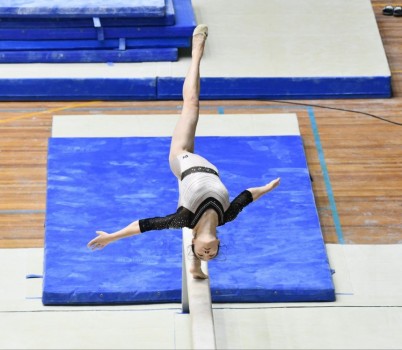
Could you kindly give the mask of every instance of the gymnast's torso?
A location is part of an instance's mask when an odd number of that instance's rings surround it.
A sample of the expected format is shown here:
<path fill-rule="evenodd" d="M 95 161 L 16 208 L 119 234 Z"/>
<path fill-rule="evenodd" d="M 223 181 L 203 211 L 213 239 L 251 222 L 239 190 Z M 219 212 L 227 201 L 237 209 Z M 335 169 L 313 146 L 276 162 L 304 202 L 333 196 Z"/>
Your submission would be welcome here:
<path fill-rule="evenodd" d="M 170 164 L 173 172 L 178 179 L 179 184 L 179 195 L 178 208 L 176 213 L 168 215 L 164 217 L 157 217 L 139 220 L 140 228 L 142 232 L 172 228 L 184 228 L 182 227 L 194 228 L 204 212 L 209 209 L 213 209 L 217 213 L 220 226 L 236 218 L 240 211 L 252 201 L 252 196 L 250 192 L 246 190 L 241 193 L 231 202 L 229 200 L 229 193 L 219 176 L 218 170 L 214 165 L 204 158 L 196 154 L 186 152 L 176 157 Z"/>
<path fill-rule="evenodd" d="M 180 165 L 180 178 L 178 178 L 179 196 L 178 207 L 182 206 L 193 212 L 195 212 L 205 200 L 210 197 L 216 199 L 221 205 L 224 211 L 226 211 L 230 204 L 228 191 L 220 178 L 217 168 L 211 163 L 201 156 L 194 154 L 186 154 L 176 157 L 181 158 Z"/>

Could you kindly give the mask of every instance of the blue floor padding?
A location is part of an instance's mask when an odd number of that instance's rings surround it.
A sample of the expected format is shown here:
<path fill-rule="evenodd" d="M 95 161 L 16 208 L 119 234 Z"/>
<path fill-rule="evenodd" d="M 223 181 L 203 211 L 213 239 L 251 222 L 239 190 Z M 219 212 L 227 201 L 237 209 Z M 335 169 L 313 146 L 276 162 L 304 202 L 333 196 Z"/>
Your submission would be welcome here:
<path fill-rule="evenodd" d="M 168 26 L 162 26 L 116 27 L 103 27 L 104 39 L 124 38 L 147 38 L 182 37 L 184 36 L 191 37 L 196 24 L 193 8 L 190 0 L 174 0 L 175 24 Z M 98 28 L 73 28 L 0 28 L 0 40 L 67 40 L 78 39 L 83 40 L 94 39 L 98 39 Z"/>
<path fill-rule="evenodd" d="M 0 0 L 0 16 L 15 17 L 23 16 L 38 17 L 53 17 L 57 16 L 64 17 L 113 16 L 134 17 L 156 17 L 165 15 L 165 0 L 88 0 L 84 1 L 80 0 L 71 0 L 67 1 L 61 0 Z"/>
<path fill-rule="evenodd" d="M 94 23 L 93 18 L 69 17 L 29 17 L 25 16 L 11 17 L 0 17 L 0 28 L 50 28 L 87 27 L 93 27 Z M 152 17 L 101 17 L 100 20 L 101 26 L 105 27 L 126 26 L 137 26 L 160 25 L 173 25 L 175 22 L 175 16 L 173 4 L 173 0 L 166 0 L 166 7 L 164 16 Z"/>
<path fill-rule="evenodd" d="M 34 63 L 102 63 L 113 62 L 149 62 L 172 61 L 177 61 L 178 57 L 178 50 L 175 48 L 164 48 L 146 49 L 109 50 L 62 50 L 40 51 L 0 51 L 0 63 L 23 63 L 27 62 Z"/>
<path fill-rule="evenodd" d="M 181 230 L 153 231 L 118 241 L 99 251 L 91 252 L 86 246 L 97 230 L 114 231 L 137 219 L 174 213 L 177 203 L 177 181 L 171 173 L 167 161 L 170 137 L 127 138 L 53 138 L 49 140 L 44 274 L 42 302 L 46 305 L 115 304 L 133 304 L 181 302 L 181 269 L 182 263 Z M 216 164 L 232 198 L 246 188 L 264 184 L 277 176 L 281 176 L 281 185 L 271 193 L 245 208 L 236 220 L 218 229 L 222 247 L 220 257 L 209 263 L 213 302 L 254 302 L 333 301 L 335 297 L 333 284 L 305 158 L 301 136 L 262 137 L 199 137 L 196 142 L 196 150 Z"/>

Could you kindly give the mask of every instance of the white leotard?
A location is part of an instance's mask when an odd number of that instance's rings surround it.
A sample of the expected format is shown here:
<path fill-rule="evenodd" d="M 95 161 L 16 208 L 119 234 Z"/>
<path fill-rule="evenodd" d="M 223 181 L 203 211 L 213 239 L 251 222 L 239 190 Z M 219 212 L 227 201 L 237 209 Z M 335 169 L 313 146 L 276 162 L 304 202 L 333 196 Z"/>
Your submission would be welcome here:
<path fill-rule="evenodd" d="M 181 181 L 181 174 L 186 170 L 196 166 L 200 166 L 212 169 L 218 173 L 217 169 L 214 165 L 204 158 L 196 154 L 188 152 L 185 152 L 176 157 L 176 159 L 171 163 L 171 167 L 179 182 L 179 200 L 178 207 L 182 206 L 195 213 L 202 202 L 206 199 L 210 197 L 214 198 L 220 202 L 225 212 L 227 210 L 230 204 L 228 191 L 217 175 L 203 172 L 197 172 L 189 174 Z"/>

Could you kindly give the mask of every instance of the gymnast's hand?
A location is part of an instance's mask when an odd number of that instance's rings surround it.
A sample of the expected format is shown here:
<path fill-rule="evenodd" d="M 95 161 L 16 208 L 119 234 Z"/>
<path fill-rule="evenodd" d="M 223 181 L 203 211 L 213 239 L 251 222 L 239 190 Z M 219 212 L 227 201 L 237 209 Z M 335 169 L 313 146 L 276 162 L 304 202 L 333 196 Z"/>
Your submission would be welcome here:
<path fill-rule="evenodd" d="M 273 180 L 267 184 L 263 186 L 260 187 L 250 188 L 247 190 L 252 194 L 253 200 L 254 201 L 255 201 L 261 197 L 263 195 L 271 191 L 277 187 L 280 183 L 280 178 L 276 178 L 278 179 Z"/>
<path fill-rule="evenodd" d="M 97 231 L 95 232 L 99 235 L 98 236 L 89 242 L 87 246 L 89 248 L 92 250 L 97 250 L 102 249 L 107 245 L 113 241 L 112 236 L 112 235 L 107 233 L 103 231 Z"/>
<path fill-rule="evenodd" d="M 266 191 L 265 193 L 266 193 L 274 189 L 278 186 L 279 186 L 280 182 L 280 178 L 279 178 L 272 180 L 272 181 L 264 186 Z"/>

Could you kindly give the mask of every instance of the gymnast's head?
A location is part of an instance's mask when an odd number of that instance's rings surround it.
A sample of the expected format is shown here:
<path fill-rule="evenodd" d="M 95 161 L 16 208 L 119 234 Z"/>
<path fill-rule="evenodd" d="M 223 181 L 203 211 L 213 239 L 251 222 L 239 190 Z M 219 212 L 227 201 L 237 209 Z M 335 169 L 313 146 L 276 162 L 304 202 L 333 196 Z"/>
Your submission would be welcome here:
<path fill-rule="evenodd" d="M 195 257 L 201 260 L 206 261 L 213 259 L 217 256 L 219 252 L 220 242 L 217 237 L 218 215 L 215 210 L 211 209 L 207 209 L 201 216 L 198 222 L 193 229 L 192 251 Z"/>
<path fill-rule="evenodd" d="M 213 235 L 209 236 L 197 236 L 197 235 L 193 238 L 191 247 L 193 252 L 194 256 L 201 260 L 206 261 L 212 260 L 218 256 L 220 247 L 220 241 L 217 237 Z"/>

